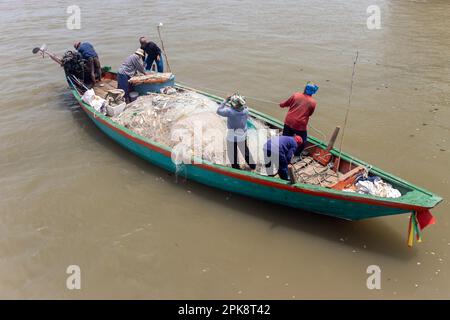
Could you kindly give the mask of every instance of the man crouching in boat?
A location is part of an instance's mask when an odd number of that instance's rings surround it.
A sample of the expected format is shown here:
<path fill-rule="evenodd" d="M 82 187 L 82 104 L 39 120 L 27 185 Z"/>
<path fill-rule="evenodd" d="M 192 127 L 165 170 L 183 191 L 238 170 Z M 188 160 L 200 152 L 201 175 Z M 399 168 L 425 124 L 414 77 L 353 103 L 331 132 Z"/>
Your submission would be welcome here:
<path fill-rule="evenodd" d="M 161 49 L 153 42 L 148 40 L 144 37 L 140 37 L 139 40 L 141 47 L 144 51 L 147 56 L 144 60 L 145 60 L 145 66 L 146 70 L 150 71 L 154 62 L 156 63 L 157 72 L 158 72 L 162 73 L 164 69 L 164 65 L 163 60 L 161 54 Z"/>
<path fill-rule="evenodd" d="M 265 164 L 266 169 L 269 176 L 275 176 L 278 172 L 279 177 L 284 180 L 289 180 L 288 165 L 290 164 L 294 154 L 303 144 L 303 139 L 298 135 L 292 136 L 275 136 L 269 139 L 265 144 L 263 148 L 264 152 Z M 274 171 L 278 168 L 277 172 Z"/>
<path fill-rule="evenodd" d="M 244 156 L 246 162 L 253 171 L 257 167 L 249 151 L 247 139 L 247 126 L 248 110 L 245 99 L 238 94 L 235 94 L 226 98 L 217 109 L 217 112 L 220 116 L 227 117 L 227 126 L 228 130 L 227 135 L 227 155 L 230 162 L 234 169 L 241 169 L 238 160 L 238 148 Z M 230 102 L 231 107 L 227 106 L 227 102 Z"/>
<path fill-rule="evenodd" d="M 126 58 L 118 70 L 117 78 L 118 88 L 124 90 L 125 94 L 125 99 L 126 103 L 130 103 L 130 95 L 129 97 L 130 89 L 130 85 L 128 81 L 129 79 L 139 73 L 146 74 L 144 67 L 143 60 L 145 55 L 143 49 L 137 49 L 136 52 Z"/>
<path fill-rule="evenodd" d="M 303 143 L 298 149 L 295 154 L 298 157 L 306 145 L 307 139 L 307 127 L 310 116 L 313 114 L 316 106 L 316 101 L 312 96 L 318 91 L 319 87 L 316 85 L 308 82 L 306 85 L 303 93 L 297 92 L 293 94 L 290 98 L 278 104 L 282 108 L 290 108 L 286 116 L 282 136 L 292 136 L 295 134 L 302 137 Z"/>
<path fill-rule="evenodd" d="M 88 65 L 91 81 L 92 86 L 94 86 L 97 80 L 101 80 L 102 75 L 101 74 L 101 66 L 99 58 L 93 46 L 88 42 L 82 42 L 78 41 L 74 43 L 74 47 L 78 52 L 82 58 L 86 60 Z"/>

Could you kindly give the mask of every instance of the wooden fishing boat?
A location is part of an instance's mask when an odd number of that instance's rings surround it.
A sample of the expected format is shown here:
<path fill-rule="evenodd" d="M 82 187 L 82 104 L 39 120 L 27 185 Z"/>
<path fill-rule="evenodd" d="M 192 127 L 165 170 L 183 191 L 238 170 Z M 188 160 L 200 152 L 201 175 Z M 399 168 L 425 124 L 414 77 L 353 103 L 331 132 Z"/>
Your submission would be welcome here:
<path fill-rule="evenodd" d="M 234 169 L 224 165 L 212 163 L 203 159 L 196 159 L 190 164 L 184 164 L 177 167 L 171 158 L 171 148 L 140 135 L 116 122 L 112 118 L 102 114 L 81 99 L 86 86 L 79 79 L 68 74 L 67 66 L 65 58 L 75 56 L 69 50 L 62 59 L 48 51 L 45 45 L 40 48 L 33 48 L 33 54 L 40 53 L 49 57 L 64 68 L 70 89 L 80 106 L 99 129 L 112 139 L 130 151 L 151 163 L 171 172 L 177 172 L 187 178 L 209 186 L 255 198 L 295 208 L 348 220 L 359 220 L 384 216 L 411 213 L 409 226 L 408 245 L 412 246 L 414 235 L 420 240 L 421 229 L 435 222 L 430 210 L 442 201 L 441 197 L 371 165 L 344 152 L 340 152 L 315 137 L 309 136 L 306 148 L 312 156 L 309 163 L 299 170 L 311 169 L 310 163 L 323 166 L 324 172 L 333 168 L 336 174 L 337 180 L 324 184 L 319 181 L 318 183 L 288 181 L 275 177 L 266 176 L 256 172 Z M 389 198 L 344 191 L 343 189 L 363 168 L 372 176 L 377 176 L 400 191 L 401 197 Z M 116 73 L 105 67 L 100 85 L 94 88 L 96 95 L 104 98 L 108 90 L 117 88 Z M 250 107 L 250 116 L 249 125 L 252 126 L 251 119 L 256 119 L 273 129 L 282 129 L 283 123 Z M 218 103 L 222 101 L 220 97 L 177 83 L 175 87 L 186 90 L 191 90 L 203 95 Z M 325 166 L 329 161 L 333 161 L 333 166 Z M 312 167 L 315 173 L 317 168 Z"/>
<path fill-rule="evenodd" d="M 211 163 L 204 160 L 199 163 L 183 165 L 182 175 L 190 179 L 209 186 L 255 198 L 309 211 L 349 220 L 356 220 L 407 213 L 428 214 L 430 209 L 436 206 L 442 199 L 438 195 L 417 186 L 342 152 L 338 171 L 344 175 L 359 167 L 370 168 L 370 174 L 377 175 L 400 191 L 402 195 L 398 198 L 383 198 L 366 194 L 352 193 L 319 185 L 299 183 L 293 183 L 278 178 L 261 175 L 255 172 L 234 169 L 227 166 Z M 138 135 L 131 130 L 120 125 L 82 101 L 79 87 L 69 79 L 70 89 L 82 108 L 99 129 L 112 139 L 130 151 L 151 163 L 174 173 L 178 169 L 171 159 L 171 148 Z M 102 87 L 95 88 L 96 93 L 101 96 L 105 94 L 108 89 L 116 88 L 116 76 L 114 72 L 106 71 L 103 76 Z M 251 116 L 264 122 L 273 128 L 282 128 L 283 123 L 254 109 L 250 109 Z M 326 143 L 314 137 L 308 137 L 308 147 L 317 150 L 326 148 Z M 195 91 L 219 103 L 222 99 L 214 95 L 190 88 L 176 83 L 177 87 Z M 339 150 L 331 149 L 330 153 L 335 157 L 339 155 Z"/>

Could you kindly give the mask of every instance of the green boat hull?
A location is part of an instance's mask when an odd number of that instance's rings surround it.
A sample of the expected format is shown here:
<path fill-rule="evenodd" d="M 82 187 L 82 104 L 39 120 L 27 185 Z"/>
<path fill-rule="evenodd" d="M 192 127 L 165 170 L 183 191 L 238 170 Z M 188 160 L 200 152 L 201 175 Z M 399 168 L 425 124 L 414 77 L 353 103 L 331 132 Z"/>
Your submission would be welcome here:
<path fill-rule="evenodd" d="M 276 178 L 263 176 L 256 173 L 233 169 L 228 167 L 204 162 L 200 164 L 189 164 L 178 167 L 172 162 L 169 148 L 140 136 L 114 122 L 108 117 L 97 112 L 91 107 L 83 102 L 75 87 L 72 84 L 72 92 L 86 113 L 99 129 L 112 139 L 133 153 L 149 162 L 166 170 L 200 183 L 226 191 L 307 211 L 318 213 L 349 220 L 358 220 L 382 216 L 386 216 L 428 209 L 433 207 L 442 200 L 440 197 L 376 168 L 370 170 L 385 179 L 409 190 L 405 195 L 397 199 L 388 199 L 340 191 L 312 185 L 300 184 L 292 185 L 285 181 Z M 251 110 L 251 115 L 276 126 L 282 126 L 280 122 L 255 110 Z M 342 159 L 351 160 L 354 164 L 369 165 L 344 153 Z M 313 137 L 308 137 L 312 142 L 320 146 L 325 146 L 325 143 Z M 217 97 L 198 91 L 214 100 L 219 101 Z M 336 149 L 331 151 L 336 154 Z"/>

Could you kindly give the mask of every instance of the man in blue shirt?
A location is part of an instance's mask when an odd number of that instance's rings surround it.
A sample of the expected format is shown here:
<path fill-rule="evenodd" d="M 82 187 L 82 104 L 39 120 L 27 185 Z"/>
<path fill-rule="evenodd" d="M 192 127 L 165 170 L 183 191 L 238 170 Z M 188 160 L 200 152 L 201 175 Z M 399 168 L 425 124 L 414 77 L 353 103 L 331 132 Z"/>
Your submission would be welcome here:
<path fill-rule="evenodd" d="M 240 166 L 238 162 L 238 148 L 244 156 L 245 160 L 251 169 L 253 170 L 257 167 L 249 151 L 247 140 L 247 119 L 249 114 L 245 99 L 241 95 L 235 94 L 227 97 L 221 104 L 217 110 L 217 114 L 224 117 L 227 117 L 227 126 L 228 130 L 227 137 L 227 154 L 233 168 L 236 169 L 240 169 Z M 226 104 L 230 102 L 231 107 Z"/>
<path fill-rule="evenodd" d="M 164 65 L 161 53 L 161 49 L 153 42 L 148 40 L 144 37 L 140 37 L 139 40 L 141 47 L 141 49 L 145 51 L 146 56 L 145 61 L 145 66 L 146 70 L 150 71 L 154 62 L 156 63 L 157 71 L 158 72 L 162 73 L 164 68 Z"/>
<path fill-rule="evenodd" d="M 85 61 L 86 59 L 91 79 L 92 85 L 93 87 L 97 80 L 101 82 L 101 65 L 97 54 L 93 46 L 88 42 L 84 42 L 82 43 L 78 41 L 74 45 L 74 47 L 82 57 Z"/>
<path fill-rule="evenodd" d="M 273 171 L 278 167 L 278 171 L 277 172 L 280 178 L 285 180 L 289 180 L 288 166 L 291 162 L 293 156 L 296 151 L 303 143 L 303 139 L 297 135 L 292 136 L 275 136 L 269 139 L 263 147 L 265 160 L 265 166 L 267 170 L 268 175 L 273 176 L 277 173 Z"/>

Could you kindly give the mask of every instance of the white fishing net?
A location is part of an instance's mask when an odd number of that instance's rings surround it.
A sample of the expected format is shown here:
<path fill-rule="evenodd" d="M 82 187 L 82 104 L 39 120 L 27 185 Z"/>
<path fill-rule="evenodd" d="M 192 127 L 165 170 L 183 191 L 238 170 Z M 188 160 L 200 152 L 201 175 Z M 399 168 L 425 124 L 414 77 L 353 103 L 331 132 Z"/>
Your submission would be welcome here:
<path fill-rule="evenodd" d="M 135 101 L 129 104 L 123 112 L 113 118 L 113 120 L 140 135 L 172 148 L 176 158 L 178 152 L 184 160 L 192 155 L 214 163 L 229 165 L 226 152 L 226 136 L 227 128 L 226 123 L 227 119 L 216 114 L 218 104 L 204 95 L 188 90 L 171 88 L 162 93 L 152 93 L 145 96 L 141 96 Z M 262 122 L 252 118 L 248 133 L 249 137 L 249 148 L 255 159 L 264 142 L 265 144 L 265 139 L 256 139 L 256 130 L 266 128 Z M 239 154 L 240 164 L 244 163 L 243 156 Z"/>

